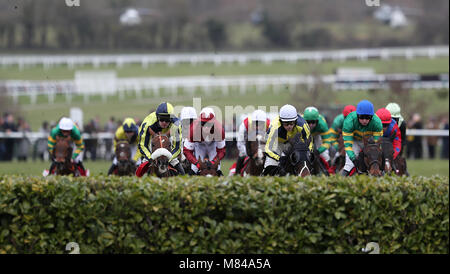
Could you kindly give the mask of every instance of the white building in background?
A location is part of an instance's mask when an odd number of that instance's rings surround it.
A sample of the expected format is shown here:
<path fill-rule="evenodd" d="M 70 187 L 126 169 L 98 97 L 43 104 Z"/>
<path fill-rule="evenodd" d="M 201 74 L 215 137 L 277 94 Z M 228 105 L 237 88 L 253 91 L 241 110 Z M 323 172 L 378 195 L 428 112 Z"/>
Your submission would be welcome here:
<path fill-rule="evenodd" d="M 399 6 L 393 7 L 389 5 L 383 5 L 375 11 L 373 16 L 377 20 L 389 25 L 390 27 L 394 28 L 407 26 L 408 25 L 408 21 L 405 14 L 401 9 Z"/>
<path fill-rule="evenodd" d="M 137 25 L 141 23 L 142 21 L 141 17 L 139 14 L 138 10 L 137 10 L 133 8 L 128 8 L 120 17 L 120 23 L 123 25 Z"/>
<path fill-rule="evenodd" d="M 408 25 L 408 21 L 405 15 L 402 10 L 398 7 L 395 7 L 392 13 L 391 12 L 390 25 L 392 28 L 403 27 Z"/>

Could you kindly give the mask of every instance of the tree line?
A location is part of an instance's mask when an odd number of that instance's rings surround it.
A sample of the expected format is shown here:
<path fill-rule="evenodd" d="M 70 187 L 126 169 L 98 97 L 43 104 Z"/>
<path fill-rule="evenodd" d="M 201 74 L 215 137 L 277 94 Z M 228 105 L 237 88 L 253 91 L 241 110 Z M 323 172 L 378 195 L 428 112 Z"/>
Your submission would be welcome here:
<path fill-rule="evenodd" d="M 63 0 L 0 1 L 0 50 L 6 51 L 51 50 L 75 51 L 82 50 L 97 50 L 124 51 L 128 50 L 161 51 L 243 50 L 341 48 L 367 46 L 386 46 L 448 44 L 449 10 L 449 2 L 445 0 L 428 1 L 422 0 L 400 1 L 383 1 L 383 3 L 392 2 L 413 11 L 409 13 L 410 25 L 402 29 L 391 29 L 372 18 L 374 7 L 367 7 L 362 0 L 360 4 L 354 1 L 340 0 L 333 1 L 319 0 L 281 0 L 277 1 L 261 0 L 240 1 L 236 0 L 156 0 L 152 1 L 136 0 L 112 0 L 80 1 L 80 7 L 68 7 Z M 136 7 L 141 14 L 142 24 L 129 26 L 120 24 L 119 17 L 129 7 Z"/>

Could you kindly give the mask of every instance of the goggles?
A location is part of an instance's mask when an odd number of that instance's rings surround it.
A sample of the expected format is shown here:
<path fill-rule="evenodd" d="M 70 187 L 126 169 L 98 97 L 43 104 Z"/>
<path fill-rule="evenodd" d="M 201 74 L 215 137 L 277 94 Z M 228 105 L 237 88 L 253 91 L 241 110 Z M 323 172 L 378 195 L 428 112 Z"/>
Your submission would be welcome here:
<path fill-rule="evenodd" d="M 371 115 L 358 115 L 358 119 L 360 119 L 371 120 L 373 116 Z"/>

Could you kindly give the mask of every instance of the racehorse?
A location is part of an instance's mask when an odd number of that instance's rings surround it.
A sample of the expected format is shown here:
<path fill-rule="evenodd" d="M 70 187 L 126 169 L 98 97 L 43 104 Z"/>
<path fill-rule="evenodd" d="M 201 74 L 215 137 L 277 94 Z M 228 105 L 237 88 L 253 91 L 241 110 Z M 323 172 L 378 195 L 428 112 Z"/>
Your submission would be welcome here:
<path fill-rule="evenodd" d="M 153 174 L 159 177 L 166 177 L 178 175 L 178 173 L 175 168 L 171 167 L 169 164 L 170 159 L 172 158 L 171 149 L 171 143 L 169 138 L 167 135 L 158 133 L 153 136 L 151 142 L 151 149 L 152 153 L 151 157 L 152 159 L 148 174 Z"/>
<path fill-rule="evenodd" d="M 198 175 L 203 176 L 220 176 L 218 169 L 219 162 L 217 162 L 214 164 L 212 164 L 209 160 L 209 158 L 205 157 L 203 160 L 199 159 L 200 167 L 198 172 L 197 173 Z"/>
<path fill-rule="evenodd" d="M 116 147 L 116 151 L 117 167 L 117 171 L 112 173 L 121 176 L 127 176 L 132 175 L 134 174 L 136 169 L 134 161 L 131 158 L 131 148 L 128 142 L 129 141 L 122 140 L 117 142 Z"/>
<path fill-rule="evenodd" d="M 76 177 L 80 176 L 80 172 L 71 158 L 73 149 L 68 139 L 62 138 L 57 138 L 56 143 L 54 147 L 52 156 L 54 160 L 49 170 L 49 174 L 60 175 L 72 175 Z"/>
<path fill-rule="evenodd" d="M 311 165 L 312 166 L 311 170 L 311 174 L 314 175 L 325 174 L 323 175 L 328 176 L 330 175 L 328 171 L 325 167 L 323 163 L 321 162 L 320 155 L 317 149 L 314 149 L 313 154 Z"/>
<path fill-rule="evenodd" d="M 336 175 L 337 174 L 343 169 L 345 165 L 346 157 L 345 147 L 342 135 L 340 133 L 340 135 L 338 139 L 338 151 L 336 152 L 337 156 L 335 154 L 335 157 L 333 158 L 331 166 L 334 167 L 335 171 Z M 338 131 L 341 132 L 341 130 Z"/>
<path fill-rule="evenodd" d="M 303 177 L 311 175 L 311 164 L 309 158 L 310 153 L 309 150 L 309 146 L 310 140 L 307 140 L 307 142 L 303 142 L 300 137 L 300 132 L 293 137 L 289 139 L 283 152 L 287 157 L 286 163 L 280 163 L 280 168 L 282 168 L 287 174 L 292 175 L 299 176 Z M 283 173 L 279 175 L 284 175 Z"/>
<path fill-rule="evenodd" d="M 246 151 L 249 156 L 246 158 L 241 171 L 241 174 L 246 175 L 257 176 L 261 175 L 264 167 L 265 156 L 264 151 L 265 141 L 264 143 L 264 138 L 261 134 L 257 134 L 255 139 L 249 137 L 246 143 Z"/>
<path fill-rule="evenodd" d="M 392 143 L 388 137 L 382 137 L 381 140 L 381 146 L 383 154 L 384 168 L 385 175 L 386 174 L 391 174 L 394 168 L 393 167 L 393 156 L 394 152 Z"/>
<path fill-rule="evenodd" d="M 384 172 L 390 175 L 393 171 L 396 175 L 400 176 L 405 175 L 409 175 L 406 168 L 406 160 L 398 154 L 397 158 L 393 159 L 393 154 L 394 154 L 392 141 L 390 138 L 386 137 L 382 137 L 381 144 L 382 149 L 383 153 L 383 157 L 385 165 Z"/>
<path fill-rule="evenodd" d="M 362 151 L 363 157 L 359 156 L 359 165 L 363 167 L 359 172 L 365 172 L 373 176 L 382 176 L 384 167 L 383 156 L 382 150 L 380 145 L 381 141 L 375 142 L 372 136 L 368 138 L 364 138 L 364 147 Z M 362 157 L 362 161 L 360 160 Z"/>

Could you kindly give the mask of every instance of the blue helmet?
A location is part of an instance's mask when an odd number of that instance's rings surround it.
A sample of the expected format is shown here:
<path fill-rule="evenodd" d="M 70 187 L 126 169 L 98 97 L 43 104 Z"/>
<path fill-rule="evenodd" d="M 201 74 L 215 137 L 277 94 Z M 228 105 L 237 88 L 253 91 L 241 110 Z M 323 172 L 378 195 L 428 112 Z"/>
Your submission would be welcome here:
<path fill-rule="evenodd" d="M 358 103 L 356 110 L 357 115 L 374 115 L 374 108 L 373 104 L 369 101 L 367 100 L 363 100 Z"/>

